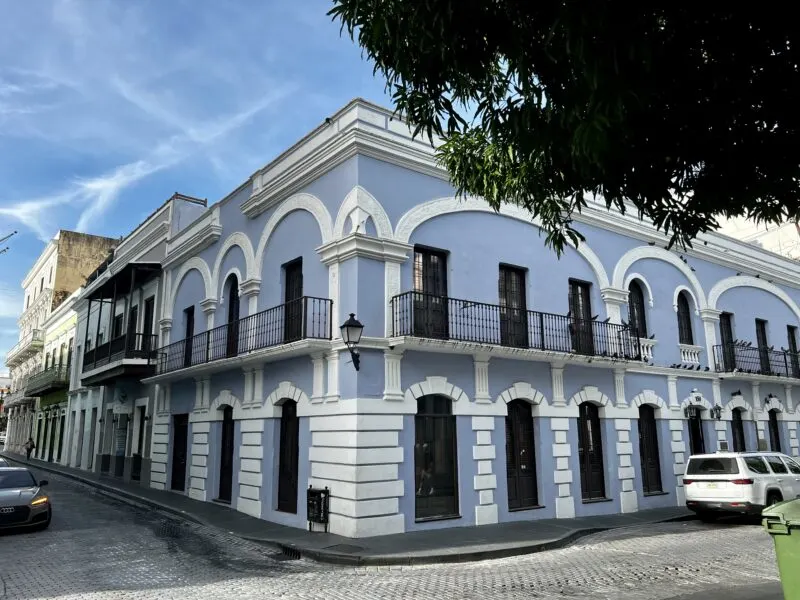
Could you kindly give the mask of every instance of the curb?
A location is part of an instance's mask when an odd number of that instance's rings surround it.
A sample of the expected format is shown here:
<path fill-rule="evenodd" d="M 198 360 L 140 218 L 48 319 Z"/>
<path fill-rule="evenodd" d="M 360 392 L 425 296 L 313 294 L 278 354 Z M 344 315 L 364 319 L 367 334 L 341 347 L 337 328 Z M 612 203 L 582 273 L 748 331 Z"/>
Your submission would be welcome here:
<path fill-rule="evenodd" d="M 360 556 L 299 547 L 293 544 L 236 534 L 237 537 L 253 542 L 278 548 L 287 557 L 296 559 L 305 558 L 321 563 L 344 566 L 415 566 L 435 564 L 461 563 L 514 557 L 563 548 L 586 536 L 612 530 L 657 523 L 679 522 L 696 520 L 696 516 L 692 514 L 684 515 L 618 527 L 592 527 L 573 531 L 560 538 L 548 541 L 489 550 L 478 550 L 455 553 L 444 553 L 435 555 L 394 557 L 390 556 Z M 136 506 L 144 506 L 190 522 L 217 529 L 224 529 L 191 514 L 169 506 L 105 484 L 98 481 L 36 463 L 31 463 L 3 451 L 0 455 L 11 461 L 70 479 L 93 488 L 103 495 Z"/>

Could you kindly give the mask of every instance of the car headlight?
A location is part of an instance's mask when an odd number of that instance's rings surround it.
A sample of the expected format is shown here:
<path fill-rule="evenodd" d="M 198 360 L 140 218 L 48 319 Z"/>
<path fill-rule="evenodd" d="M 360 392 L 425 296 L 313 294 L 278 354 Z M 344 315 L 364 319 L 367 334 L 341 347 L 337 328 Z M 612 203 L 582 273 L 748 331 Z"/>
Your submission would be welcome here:
<path fill-rule="evenodd" d="M 38 496 L 31 501 L 31 506 L 40 506 L 48 503 L 50 499 L 46 496 Z"/>

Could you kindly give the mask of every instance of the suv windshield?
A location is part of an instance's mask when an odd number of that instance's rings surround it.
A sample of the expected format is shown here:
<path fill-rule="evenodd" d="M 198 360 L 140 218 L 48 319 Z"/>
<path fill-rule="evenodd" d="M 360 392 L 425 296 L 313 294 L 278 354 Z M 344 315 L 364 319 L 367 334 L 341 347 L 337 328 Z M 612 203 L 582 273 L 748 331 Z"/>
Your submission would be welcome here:
<path fill-rule="evenodd" d="M 725 457 L 710 457 L 708 458 L 690 458 L 686 473 L 690 475 L 706 474 L 710 475 L 723 474 L 739 474 L 739 468 L 735 458 Z"/>
<path fill-rule="evenodd" d="M 36 487 L 36 482 L 31 473 L 27 471 L 0 471 L 0 489 L 9 489 L 33 487 Z"/>

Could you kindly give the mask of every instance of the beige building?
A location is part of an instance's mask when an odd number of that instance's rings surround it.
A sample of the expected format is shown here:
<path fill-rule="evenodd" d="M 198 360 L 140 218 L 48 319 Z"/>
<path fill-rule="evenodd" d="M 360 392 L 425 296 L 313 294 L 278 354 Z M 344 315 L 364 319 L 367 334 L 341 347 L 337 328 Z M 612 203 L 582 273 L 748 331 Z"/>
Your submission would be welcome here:
<path fill-rule="evenodd" d="M 68 298 L 82 286 L 88 276 L 106 259 L 119 240 L 69 231 L 61 230 L 47 245 L 23 281 L 24 298 L 19 319 L 19 342 L 7 353 L 6 364 L 10 368 L 11 392 L 4 403 L 8 419 L 8 433 L 7 448 L 19 451 L 29 436 L 41 438 L 37 444 L 37 455 L 43 458 L 57 459 L 56 444 L 60 433 L 50 428 L 50 419 L 59 427 L 62 408 L 66 409 L 66 393 L 69 383 L 68 369 L 75 326 L 75 313 Z"/>

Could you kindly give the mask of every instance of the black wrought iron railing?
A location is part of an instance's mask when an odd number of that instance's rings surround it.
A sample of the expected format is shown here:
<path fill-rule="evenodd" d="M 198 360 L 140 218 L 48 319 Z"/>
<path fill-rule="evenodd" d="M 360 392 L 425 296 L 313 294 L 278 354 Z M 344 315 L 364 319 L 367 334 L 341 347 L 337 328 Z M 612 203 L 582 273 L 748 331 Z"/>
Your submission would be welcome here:
<path fill-rule="evenodd" d="M 138 333 L 136 334 L 122 335 L 85 352 L 82 370 L 86 372 L 123 359 L 132 359 L 136 358 L 147 359 L 153 359 L 157 350 L 157 335 Z"/>
<path fill-rule="evenodd" d="M 157 372 L 161 374 L 244 354 L 254 351 L 306 339 L 332 339 L 332 301 L 328 299 L 305 296 L 298 299 L 266 310 L 170 344 L 158 350 Z"/>
<path fill-rule="evenodd" d="M 730 373 L 737 371 L 745 373 L 800 378 L 800 353 L 786 350 L 776 350 L 766 347 L 751 346 L 746 343 L 739 342 L 718 345 L 714 347 L 714 354 L 716 371 Z"/>
<path fill-rule="evenodd" d="M 62 389 L 69 386 L 70 370 L 70 365 L 57 365 L 40 371 L 29 378 L 26 384 L 25 393 L 29 395 L 36 395 L 44 390 L 57 389 Z"/>
<path fill-rule="evenodd" d="M 628 326 L 547 313 L 510 308 L 502 306 L 414 292 L 407 292 L 394 297 L 391 302 L 393 335 L 440 339 L 595 356 L 603 356 L 634 360 L 641 360 L 640 341 L 635 331 Z"/>

